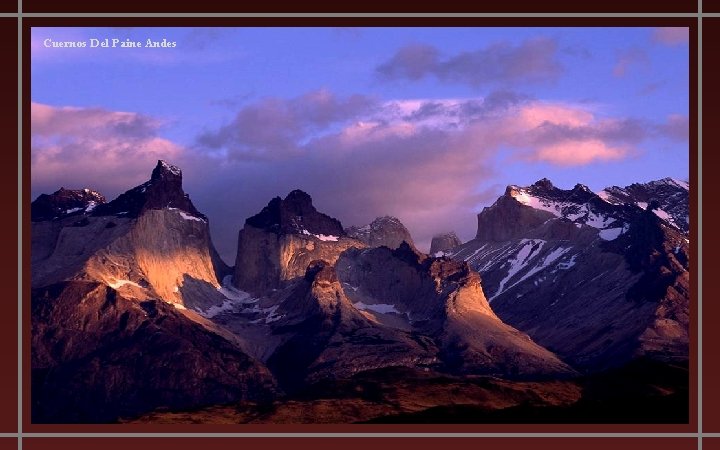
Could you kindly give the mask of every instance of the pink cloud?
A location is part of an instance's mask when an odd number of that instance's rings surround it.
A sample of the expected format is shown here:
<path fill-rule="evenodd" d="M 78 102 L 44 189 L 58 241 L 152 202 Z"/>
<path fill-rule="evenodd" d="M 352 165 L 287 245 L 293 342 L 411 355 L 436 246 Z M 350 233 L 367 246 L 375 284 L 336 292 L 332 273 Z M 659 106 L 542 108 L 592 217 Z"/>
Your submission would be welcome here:
<path fill-rule="evenodd" d="M 543 161 L 562 166 L 572 166 L 588 164 L 599 161 L 610 161 L 623 159 L 629 152 L 628 148 L 608 146 L 605 142 L 597 140 L 587 140 L 589 141 L 571 142 L 564 142 L 541 147 L 532 155 L 532 159 L 538 161 Z"/>
<path fill-rule="evenodd" d="M 653 30 L 652 39 L 654 42 L 670 46 L 676 46 L 688 43 L 689 41 L 689 28 L 685 27 L 658 27 Z"/>
<path fill-rule="evenodd" d="M 103 186 L 107 194 L 115 194 L 145 180 L 149 171 L 158 159 L 174 160 L 180 157 L 183 151 L 179 146 L 157 135 L 162 123 L 154 119 L 136 113 L 111 111 L 99 108 L 56 107 L 38 103 L 31 103 L 31 176 L 34 194 L 55 190 L 61 186 L 72 188 Z"/>
<path fill-rule="evenodd" d="M 518 161 L 541 162 L 566 168 L 617 161 L 637 153 L 636 145 L 648 137 L 678 138 L 687 128 L 682 116 L 672 117 L 663 125 L 601 116 L 590 106 L 536 100 L 506 92 L 473 99 L 410 99 L 374 102 L 364 97 L 338 97 L 327 91 L 316 91 L 291 99 L 266 99 L 244 105 L 230 122 L 206 133 L 194 148 L 185 149 L 161 136 L 162 122 L 140 114 L 95 108 L 57 107 L 33 103 L 31 175 L 34 194 L 53 191 L 60 187 L 94 187 L 109 197 L 146 180 L 157 159 L 169 159 L 185 169 L 185 186 L 200 209 L 212 219 L 214 240 L 229 263 L 233 261 L 237 231 L 246 218 L 260 210 L 271 197 L 299 188 L 311 193 L 319 209 L 340 219 L 345 226 L 366 224 L 379 215 L 397 215 L 411 231 L 418 245 L 426 250 L 433 234 L 453 228 L 464 239 L 471 238 L 476 230 L 475 217 L 479 203 L 491 202 L 496 194 L 496 160 L 501 148 Z"/>

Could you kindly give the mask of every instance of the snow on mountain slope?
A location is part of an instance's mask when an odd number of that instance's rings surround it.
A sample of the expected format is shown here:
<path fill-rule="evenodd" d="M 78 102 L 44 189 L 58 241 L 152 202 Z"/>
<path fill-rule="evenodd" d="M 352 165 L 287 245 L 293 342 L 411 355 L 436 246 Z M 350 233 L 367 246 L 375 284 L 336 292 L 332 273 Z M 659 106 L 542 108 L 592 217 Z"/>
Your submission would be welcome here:
<path fill-rule="evenodd" d="M 449 257 L 467 262 L 482 275 L 484 289 L 494 310 L 504 321 L 527 333 L 541 344 L 575 364 L 585 367 L 603 367 L 624 361 L 640 353 L 649 352 L 670 358 L 687 356 L 687 325 L 688 239 L 678 227 L 676 217 L 687 210 L 687 185 L 673 180 L 665 180 L 627 188 L 607 189 L 597 196 L 580 183 L 570 190 L 557 189 L 547 178 L 527 187 L 509 186 L 504 195 L 478 215 L 478 230 L 476 238 L 449 251 Z M 649 299 L 647 303 L 638 304 L 627 300 L 639 296 Z M 659 327 L 674 331 L 647 331 Z M 658 306 L 669 301 L 673 306 Z"/>

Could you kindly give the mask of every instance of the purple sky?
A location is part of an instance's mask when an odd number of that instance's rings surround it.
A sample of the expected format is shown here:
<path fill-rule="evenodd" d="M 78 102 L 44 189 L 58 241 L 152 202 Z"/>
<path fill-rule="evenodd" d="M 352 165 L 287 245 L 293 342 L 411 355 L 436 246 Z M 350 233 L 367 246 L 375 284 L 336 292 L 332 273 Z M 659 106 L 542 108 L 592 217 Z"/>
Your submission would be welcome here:
<path fill-rule="evenodd" d="M 670 176 L 689 179 L 688 134 L 689 82 L 688 29 L 670 28 L 34 28 L 32 34 L 32 197 L 64 187 L 97 189 L 110 198 L 148 179 L 156 159 L 165 159 L 183 168 L 186 191 L 199 209 L 210 217 L 214 242 L 225 259 L 233 264 L 238 228 L 272 198 L 298 188 L 310 192 L 318 209 L 340 219 L 345 226 L 361 225 L 385 214 L 398 216 L 409 229 L 420 248 L 426 250 L 434 233 L 455 230 L 464 241 L 474 237 L 477 212 L 500 196 L 507 184 L 527 185 L 545 176 L 564 189 L 581 182 L 595 190 Z M 145 43 L 149 40 L 175 42 L 172 48 L 92 48 L 92 39 L 105 39 Z M 52 42 L 87 42 L 86 48 L 52 47 Z"/>

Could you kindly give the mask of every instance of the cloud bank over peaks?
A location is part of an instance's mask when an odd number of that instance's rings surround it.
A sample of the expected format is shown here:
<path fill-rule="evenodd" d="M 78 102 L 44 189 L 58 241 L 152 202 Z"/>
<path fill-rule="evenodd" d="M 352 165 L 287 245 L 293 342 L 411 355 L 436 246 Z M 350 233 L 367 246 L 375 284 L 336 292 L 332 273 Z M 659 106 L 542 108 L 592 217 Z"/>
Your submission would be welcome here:
<path fill-rule="evenodd" d="M 51 192 L 60 187 L 95 187 L 109 193 L 122 191 L 147 178 L 149 171 L 159 158 L 176 159 L 182 152 L 181 146 L 159 136 L 162 125 L 161 121 L 138 113 L 113 111 L 101 108 L 60 107 L 32 102 L 31 107 L 31 175 L 33 192 Z"/>
<path fill-rule="evenodd" d="M 499 186 L 511 181 L 498 179 L 500 161 L 523 164 L 540 162 L 563 168 L 619 161 L 640 154 L 639 146 L 648 139 L 687 140 L 688 118 L 678 114 L 659 124 L 630 118 L 600 116 L 590 105 L 539 100 L 508 91 L 498 91 L 482 98 L 456 99 L 398 99 L 381 101 L 368 95 L 340 96 L 323 89 L 289 99 L 271 98 L 244 104 L 229 122 L 201 134 L 193 145 L 185 148 L 162 137 L 162 122 L 140 114 L 93 108 L 58 107 L 34 103 L 32 107 L 32 192 L 52 192 L 59 187 L 93 187 L 110 197 L 147 179 L 148 172 L 158 159 L 167 159 L 185 168 L 186 188 L 199 208 L 210 217 L 219 251 L 232 264 L 237 228 L 271 198 L 300 188 L 311 194 L 319 209 L 340 219 L 345 226 L 366 224 L 382 214 L 400 217 L 422 249 L 435 233 L 454 229 L 464 240 L 472 236 L 476 226 L 475 215 L 480 207 L 493 201 Z"/>

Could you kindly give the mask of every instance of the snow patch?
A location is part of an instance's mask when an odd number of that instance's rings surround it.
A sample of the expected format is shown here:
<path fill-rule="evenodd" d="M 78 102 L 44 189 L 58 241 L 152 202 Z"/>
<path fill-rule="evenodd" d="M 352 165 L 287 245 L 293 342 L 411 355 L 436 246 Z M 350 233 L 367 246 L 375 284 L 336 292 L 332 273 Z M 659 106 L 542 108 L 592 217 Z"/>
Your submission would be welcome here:
<path fill-rule="evenodd" d="M 77 212 L 83 209 L 84 208 L 78 207 L 74 208 L 72 208 L 65 211 L 64 214 L 71 214 L 75 212 Z"/>
<path fill-rule="evenodd" d="M 646 202 L 636 202 L 636 205 L 642 209 L 645 210 L 647 209 L 648 203 Z"/>
<path fill-rule="evenodd" d="M 524 189 L 517 189 L 512 191 L 511 195 L 520 203 L 533 208 L 550 212 L 557 217 L 562 217 L 560 206 L 557 203 L 538 198 L 529 194 Z"/>
<path fill-rule="evenodd" d="M 654 214 L 661 219 L 674 224 L 674 222 L 672 218 L 667 212 L 662 209 L 657 209 L 653 210 Z"/>
<path fill-rule="evenodd" d="M 603 200 L 608 203 L 616 205 L 616 204 L 620 204 L 620 202 L 618 202 L 614 199 L 613 195 L 606 190 L 602 190 L 596 194 Z"/>
<path fill-rule="evenodd" d="M 331 235 L 317 234 L 313 234 L 308 231 L 309 230 L 303 229 L 302 228 L 301 233 L 304 235 L 312 236 L 322 241 L 329 241 L 336 242 L 340 239 L 339 238 L 338 236 Z"/>
<path fill-rule="evenodd" d="M 507 288 L 506 291 L 510 289 L 519 284 L 525 280 L 548 267 L 555 261 L 570 250 L 570 248 L 559 247 L 547 255 L 545 257 L 540 263 L 527 272 L 524 276 Z M 537 287 L 538 284 L 537 279 L 534 283 Z"/>
<path fill-rule="evenodd" d="M 177 303 L 171 303 L 176 309 L 181 310 L 185 310 L 187 309 L 184 305 Z"/>
<path fill-rule="evenodd" d="M 557 265 L 557 268 L 561 270 L 566 270 L 572 268 L 576 263 L 575 261 L 577 254 L 573 254 L 570 259 L 570 260 L 566 262 L 562 262 Z"/>
<path fill-rule="evenodd" d="M 114 279 L 115 281 L 110 282 L 109 280 L 108 285 L 114 289 L 118 289 L 123 286 L 127 285 L 131 285 L 139 288 L 143 288 L 140 285 L 132 281 L 123 279 Z"/>
<path fill-rule="evenodd" d="M 173 174 L 179 176 L 182 174 L 181 170 L 177 167 L 169 164 L 163 160 L 160 161 L 162 167 L 166 169 Z"/>
<path fill-rule="evenodd" d="M 624 231 L 624 227 L 617 228 L 611 228 L 600 230 L 599 235 L 601 239 L 608 241 L 614 240 L 618 238 Z"/>
<path fill-rule="evenodd" d="M 525 267 L 527 262 L 534 253 L 540 253 L 545 243 L 545 240 L 523 239 L 520 242 L 521 247 L 512 260 L 508 261 L 509 267 L 507 274 L 501 281 L 495 294 L 489 300 L 490 303 L 497 297 L 504 292 L 506 283 L 512 279 L 519 271 Z"/>
<path fill-rule="evenodd" d="M 257 301 L 257 299 L 252 299 L 249 293 L 243 291 L 236 288 L 232 285 L 232 275 L 228 275 L 223 278 L 221 286 L 216 289 L 220 292 L 226 299 L 245 303 L 249 303 Z"/>
<path fill-rule="evenodd" d="M 670 178 L 669 181 L 679 187 L 686 190 L 689 190 L 689 183 L 688 183 L 684 181 L 672 178 Z"/>
<path fill-rule="evenodd" d="M 362 302 L 353 303 L 353 305 L 356 309 L 364 311 L 368 310 L 379 313 L 384 314 L 393 313 L 400 314 L 400 312 L 396 309 L 395 305 L 389 304 L 366 304 Z"/>
<path fill-rule="evenodd" d="M 212 318 L 222 313 L 235 311 L 238 308 L 243 305 L 257 302 L 259 299 L 255 298 L 251 298 L 250 294 L 235 288 L 231 283 L 232 275 L 228 275 L 223 278 L 221 286 L 217 288 L 217 291 L 227 299 L 222 304 L 210 306 L 207 310 L 202 310 L 196 307 L 195 310 L 204 317 L 208 318 Z"/>
<path fill-rule="evenodd" d="M 353 290 L 353 292 L 356 292 L 358 289 L 358 287 L 350 285 L 349 283 L 345 282 L 342 283 L 342 284 L 347 287 Z M 348 267 L 350 267 L 349 265 Z"/>
<path fill-rule="evenodd" d="M 558 202 L 536 197 L 530 194 L 523 189 L 518 188 L 514 188 L 510 194 L 519 202 L 532 208 L 549 212 L 559 218 L 564 217 L 576 223 L 582 223 L 595 228 L 602 229 L 613 223 L 615 219 L 598 214 L 592 211 L 588 204 L 579 205 L 572 202 Z M 579 206 L 576 212 L 566 212 L 572 210 Z M 609 194 L 604 193 L 606 200 Z"/>
<path fill-rule="evenodd" d="M 204 219 L 190 215 L 183 211 L 178 208 L 173 208 L 171 207 L 167 209 L 173 211 L 177 211 L 183 219 L 191 221 L 196 221 L 205 223 L 206 221 Z"/>

